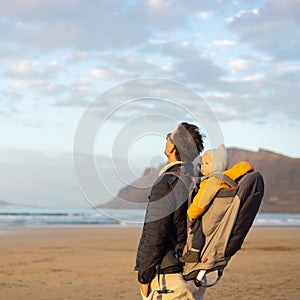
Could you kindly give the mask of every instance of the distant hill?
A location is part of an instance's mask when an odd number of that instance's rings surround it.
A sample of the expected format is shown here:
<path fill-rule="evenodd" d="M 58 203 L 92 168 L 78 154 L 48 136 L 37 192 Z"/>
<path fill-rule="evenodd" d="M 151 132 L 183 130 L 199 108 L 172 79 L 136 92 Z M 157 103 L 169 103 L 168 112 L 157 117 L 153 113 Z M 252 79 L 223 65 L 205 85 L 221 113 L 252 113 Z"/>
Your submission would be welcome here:
<path fill-rule="evenodd" d="M 4 200 L 0 199 L 0 207 L 3 206 L 13 206 L 13 204 Z"/>
<path fill-rule="evenodd" d="M 0 207 L 38 207 L 33 205 L 27 204 L 29 205 L 25 204 L 19 204 L 13 203 L 0 199 Z"/>
<path fill-rule="evenodd" d="M 240 161 L 245 160 L 251 163 L 257 171 L 261 172 L 264 178 L 265 184 L 265 193 L 262 204 L 260 208 L 260 212 L 294 213 L 300 213 L 300 203 L 299 199 L 300 189 L 300 158 L 292 158 L 272 152 L 264 150 L 260 150 L 256 152 L 232 148 L 228 149 L 230 166 Z M 106 204 L 98 206 L 104 208 L 145 208 L 152 184 L 158 175 L 159 169 L 146 168 L 143 176 L 129 186 L 126 186 L 119 191 L 118 196 L 114 198 Z M 144 188 L 136 188 L 138 187 L 146 187 Z"/>

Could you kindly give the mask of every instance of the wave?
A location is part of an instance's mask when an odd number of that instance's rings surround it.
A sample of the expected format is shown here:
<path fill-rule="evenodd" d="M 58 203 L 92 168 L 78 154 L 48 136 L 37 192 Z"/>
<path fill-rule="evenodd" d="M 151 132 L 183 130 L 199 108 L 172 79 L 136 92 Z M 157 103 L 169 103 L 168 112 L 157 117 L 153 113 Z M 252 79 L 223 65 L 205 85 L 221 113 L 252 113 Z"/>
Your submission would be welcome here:
<path fill-rule="evenodd" d="M 135 209 L 131 210 L 113 209 L 109 209 L 97 210 L 92 208 L 88 209 L 66 209 L 22 208 L 13 208 L 9 209 L 7 208 L 0 211 L 0 226 L 5 227 L 22 227 L 29 226 L 33 227 L 52 226 L 115 226 L 142 226 L 145 214 L 145 210 L 139 210 Z M 281 214 L 259 213 L 254 222 L 254 226 L 300 226 L 300 214 Z"/>

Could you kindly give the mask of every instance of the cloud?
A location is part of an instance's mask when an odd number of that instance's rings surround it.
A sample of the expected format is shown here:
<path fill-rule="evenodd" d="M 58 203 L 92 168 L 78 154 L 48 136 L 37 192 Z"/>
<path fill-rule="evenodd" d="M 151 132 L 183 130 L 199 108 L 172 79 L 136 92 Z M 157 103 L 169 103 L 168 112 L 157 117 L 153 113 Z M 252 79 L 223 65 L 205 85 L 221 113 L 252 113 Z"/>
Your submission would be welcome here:
<path fill-rule="evenodd" d="M 222 85 L 222 82 L 218 79 L 222 76 L 225 75 L 226 71 L 214 63 L 210 58 L 206 57 L 202 50 L 197 48 L 196 46 L 189 42 L 177 42 L 164 39 L 162 43 L 154 43 L 150 41 L 147 46 L 143 47 L 143 52 L 147 54 L 150 53 L 156 53 L 157 55 L 156 63 L 160 64 L 163 68 L 159 69 L 164 72 L 165 76 L 191 85 L 196 84 L 201 87 L 208 88 L 214 87 L 218 84 Z"/>
<path fill-rule="evenodd" d="M 163 77 L 179 81 L 196 90 L 212 101 L 213 108 L 222 106 L 222 101 L 231 101 L 232 110 L 250 110 L 263 105 L 262 100 L 269 108 L 262 117 L 271 116 L 270 104 L 275 95 L 288 95 L 285 100 L 286 109 L 294 119 L 295 114 L 293 109 L 295 96 L 291 92 L 299 94 L 299 65 L 291 60 L 297 56 L 298 47 L 297 30 L 299 22 L 296 17 L 298 10 L 297 1 L 266 1 L 264 5 L 258 1 L 250 5 L 233 5 L 225 0 L 217 3 L 206 1 L 93 1 L 87 5 L 84 1 L 74 0 L 55 2 L 30 0 L 25 4 L 21 1 L 12 0 L 0 9 L 1 34 L 6 48 L 1 50 L 6 55 L 1 57 L 4 87 L 0 93 L 5 96 L 7 105 L 11 105 L 11 99 L 18 100 L 36 101 L 45 105 L 69 108 L 74 106 L 85 107 L 100 93 L 120 82 L 142 77 Z M 112 99 L 106 99 L 103 103 L 102 114 L 108 111 L 123 98 L 119 96 Z M 227 19 L 227 28 L 222 28 L 224 19 L 228 16 L 228 11 L 234 11 L 233 15 Z M 193 105 L 188 99 L 184 102 L 197 109 L 197 103 Z M 226 112 L 220 111 L 220 118 L 226 118 Z M 287 50 L 285 54 L 280 53 L 285 46 Z M 214 28 L 223 29 L 219 32 L 215 32 Z M 252 102 L 244 100 L 252 97 Z M 250 8 L 237 10 L 244 6 Z M 237 112 L 234 117 L 240 118 Z"/>
<path fill-rule="evenodd" d="M 162 1 L 104 1 L 98 0 L 87 3 L 83 1 L 76 0 L 70 1 L 27 1 L 25 6 L 23 1 L 13 0 L 0 10 L 0 14 L 5 17 L 0 20 L 2 30 L 1 37 L 13 48 L 16 40 L 20 42 L 19 47 L 35 47 L 47 52 L 59 48 L 76 48 L 80 51 L 121 49 L 134 48 L 144 43 L 146 39 L 154 38 L 160 33 L 174 33 L 178 30 L 190 27 L 188 17 L 195 14 L 213 10 L 215 5 L 207 1 L 188 1 L 184 2 Z M 224 3 L 217 4 L 222 7 Z"/>
<path fill-rule="evenodd" d="M 94 78 L 101 79 L 107 79 L 111 77 L 108 71 L 109 70 L 107 70 L 103 68 L 96 68 L 92 70 L 91 69 L 91 74 Z"/>
<path fill-rule="evenodd" d="M 247 70 L 251 65 L 252 64 L 251 60 L 247 59 L 235 59 L 230 62 L 230 69 L 234 72 L 238 72 Z"/>
<path fill-rule="evenodd" d="M 202 11 L 204 12 L 199 12 L 198 15 L 198 17 L 205 20 L 209 19 L 212 15 L 212 12 L 210 11 Z"/>
<path fill-rule="evenodd" d="M 236 42 L 235 41 L 225 40 L 216 40 L 212 42 L 212 45 L 215 46 L 222 48 L 231 47 L 236 45 Z"/>
<path fill-rule="evenodd" d="M 270 55 L 279 59 L 294 60 L 298 60 L 300 55 L 300 21 L 299 17 L 300 13 L 300 0 L 289 0 L 285 1 L 275 0 L 267 0 L 262 8 L 258 9 L 254 9 L 247 11 L 241 11 L 237 13 L 232 17 L 227 20 L 229 29 L 231 29 L 239 38 L 241 42 L 252 44 L 257 50 L 264 51 Z"/>
<path fill-rule="evenodd" d="M 280 76 L 296 76 L 298 80 L 300 77 L 300 66 L 294 65 L 289 64 L 287 61 L 283 61 L 278 63 L 277 62 L 277 66 L 275 70 L 276 74 Z"/>
<path fill-rule="evenodd" d="M 198 57 L 194 57 L 192 58 L 186 58 L 175 64 L 175 66 L 178 72 L 181 70 L 181 74 L 180 78 L 183 82 L 187 82 L 197 84 L 203 89 L 208 88 L 220 88 L 222 84 L 220 80 L 221 77 L 226 74 L 226 71 L 222 69 L 210 60 L 204 58 Z"/>
<path fill-rule="evenodd" d="M 79 48 L 81 52 L 90 49 L 101 49 L 121 48 L 133 46 L 142 41 L 149 29 L 145 26 L 136 27 L 136 21 L 139 16 L 138 11 L 129 8 L 121 1 L 93 1 L 88 5 L 83 1 L 61 1 L 58 3 L 54 1 L 49 2 L 31 1 L 27 5 L 23 5 L 21 1 L 12 1 L 1 13 L 7 17 L 1 20 L 2 25 L 1 37 L 12 46 L 17 39 L 22 45 L 22 47 L 36 47 L 47 51 L 64 47 Z M 122 36 L 118 36 L 120 31 L 122 31 Z"/>
<path fill-rule="evenodd" d="M 83 61 L 85 61 L 89 58 L 90 58 L 91 55 L 92 54 L 87 51 L 73 51 L 73 52 L 67 55 L 66 61 L 70 63 L 75 63 Z"/>
<path fill-rule="evenodd" d="M 270 121 L 289 119 L 292 122 L 297 122 L 300 111 L 300 107 L 298 99 L 299 89 L 298 85 L 300 73 L 297 73 L 293 67 L 291 73 L 285 74 L 281 74 L 282 70 L 282 64 L 273 63 L 264 73 L 249 73 L 244 76 L 239 76 L 236 78 L 225 82 L 224 86 L 223 93 L 230 93 L 232 97 L 218 97 L 218 94 L 209 93 L 206 97 L 212 108 L 216 111 L 218 116 L 221 121 L 233 119 L 238 120 L 247 120 L 253 122 L 259 121 L 266 123 Z"/>
<path fill-rule="evenodd" d="M 31 78 L 48 78 L 54 75 L 57 71 L 59 67 L 59 63 L 55 60 L 48 61 L 32 60 L 21 60 L 16 62 L 12 65 L 10 70 L 6 72 L 6 75 L 13 77 L 26 78 L 26 79 Z"/>
<path fill-rule="evenodd" d="M 12 90 L 14 92 L 12 93 L 23 92 L 30 89 L 35 89 L 40 87 L 44 85 L 45 81 L 43 80 L 35 79 L 37 80 L 17 80 L 13 81 L 8 84 L 8 88 Z"/>
<path fill-rule="evenodd" d="M 265 75 L 260 73 L 255 73 L 257 74 L 253 74 L 245 77 L 240 80 L 243 82 L 262 82 L 265 77 Z"/>

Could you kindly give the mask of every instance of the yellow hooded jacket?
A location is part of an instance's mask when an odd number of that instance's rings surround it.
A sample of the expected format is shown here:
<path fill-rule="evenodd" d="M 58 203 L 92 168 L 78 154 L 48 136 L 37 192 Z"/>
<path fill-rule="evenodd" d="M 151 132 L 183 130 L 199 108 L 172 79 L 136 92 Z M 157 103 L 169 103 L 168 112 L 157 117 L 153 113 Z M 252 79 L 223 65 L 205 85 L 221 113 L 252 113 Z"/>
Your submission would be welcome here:
<path fill-rule="evenodd" d="M 203 215 L 218 191 L 224 188 L 230 188 L 225 182 L 218 178 L 211 176 L 213 177 L 208 177 L 201 181 L 200 186 L 198 193 L 194 197 L 193 201 L 187 211 L 187 213 L 190 219 L 196 219 Z M 225 171 L 222 173 L 228 176 L 235 181 L 239 179 L 242 176 L 254 170 L 251 164 L 245 161 L 243 161 L 234 165 L 232 168 Z"/>

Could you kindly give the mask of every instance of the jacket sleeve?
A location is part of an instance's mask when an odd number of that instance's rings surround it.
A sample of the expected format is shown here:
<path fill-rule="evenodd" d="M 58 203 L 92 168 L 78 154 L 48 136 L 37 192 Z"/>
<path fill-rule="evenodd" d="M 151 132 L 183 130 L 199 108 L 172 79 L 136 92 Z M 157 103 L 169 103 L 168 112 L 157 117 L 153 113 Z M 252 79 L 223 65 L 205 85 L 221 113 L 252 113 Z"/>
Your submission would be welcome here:
<path fill-rule="evenodd" d="M 179 193 L 174 192 L 174 184 L 176 187 L 178 179 L 173 177 L 171 181 L 169 176 L 163 176 L 163 178 L 156 184 L 152 188 L 148 205 L 145 218 L 145 221 L 137 253 L 136 264 L 136 269 L 138 272 L 138 279 L 140 283 L 147 283 L 152 280 L 156 273 L 156 266 L 159 265 L 166 252 L 172 248 L 170 239 L 170 235 L 173 234 L 177 242 L 184 243 L 186 238 L 186 205 L 183 213 L 183 208 L 186 203 L 186 198 L 183 204 L 177 201 L 177 199 L 182 199 L 182 187 L 178 189 Z M 180 228 L 178 233 L 174 228 Z M 175 217 L 177 224 L 173 222 Z M 179 181 L 177 185 L 182 185 Z"/>
<path fill-rule="evenodd" d="M 210 177 L 201 182 L 200 187 L 198 192 L 195 196 L 192 202 L 187 211 L 188 216 L 192 219 L 196 219 L 203 215 L 205 213 L 209 206 L 211 202 L 217 193 L 221 186 L 221 180 L 218 178 L 214 177 Z"/>

